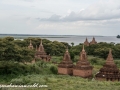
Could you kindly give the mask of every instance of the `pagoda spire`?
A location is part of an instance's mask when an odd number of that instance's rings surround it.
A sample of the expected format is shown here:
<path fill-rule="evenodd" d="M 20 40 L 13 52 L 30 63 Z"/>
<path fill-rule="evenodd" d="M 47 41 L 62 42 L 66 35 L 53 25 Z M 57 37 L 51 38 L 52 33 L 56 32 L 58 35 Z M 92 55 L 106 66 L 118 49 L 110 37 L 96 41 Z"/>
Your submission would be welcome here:
<path fill-rule="evenodd" d="M 86 38 L 86 42 L 88 42 L 87 36 Z"/>
<path fill-rule="evenodd" d="M 94 42 L 95 40 L 94 35 L 93 37 Z"/>
<path fill-rule="evenodd" d="M 38 51 L 40 51 L 44 52 L 44 48 L 42 42 L 42 38 L 41 40 Z"/>
<path fill-rule="evenodd" d="M 120 81 L 120 74 L 119 70 L 114 62 L 112 54 L 112 50 L 110 48 L 109 52 L 108 57 L 107 57 L 105 65 L 103 65 L 103 66 L 95 76 L 97 80 L 101 80 L 112 81 Z"/>
<path fill-rule="evenodd" d="M 83 44 L 82 52 L 85 52 L 84 46 Z"/>
<path fill-rule="evenodd" d="M 71 60 L 70 55 L 67 47 L 65 54 L 64 55 L 64 60 L 67 61 Z"/>
<path fill-rule="evenodd" d="M 109 65 L 115 65 L 113 58 L 112 51 L 110 48 L 108 56 L 106 60 L 106 64 Z"/>
<path fill-rule="evenodd" d="M 42 43 L 42 39 L 41 38 L 38 48 L 36 44 L 36 48 L 35 59 L 38 58 L 44 61 L 50 61 L 51 57 L 49 54 L 48 56 L 44 49 L 44 47 Z"/>
<path fill-rule="evenodd" d="M 93 37 L 92 42 L 91 40 L 90 45 L 94 44 L 98 44 L 97 43 L 95 39 L 95 37 Z"/>
<path fill-rule="evenodd" d="M 42 40 L 41 38 L 40 46 L 44 46 L 42 44 Z"/>
<path fill-rule="evenodd" d="M 30 41 L 30 47 L 32 44 L 31 39 Z"/>
<path fill-rule="evenodd" d="M 28 47 L 29 49 L 33 49 L 33 46 L 31 41 L 30 39 L 30 43 Z"/>
<path fill-rule="evenodd" d="M 65 74 L 72 75 L 73 73 L 73 63 L 70 57 L 70 55 L 68 49 L 69 48 L 67 48 L 64 54 L 63 60 L 58 64 L 58 73 L 61 74 Z"/>
<path fill-rule="evenodd" d="M 80 54 L 80 60 L 86 60 L 86 52 L 84 48 L 84 44 L 83 46 L 82 51 Z"/>
<path fill-rule="evenodd" d="M 87 56 L 86 52 L 84 48 L 84 44 L 81 52 L 80 51 L 80 56 L 79 60 L 74 67 L 73 71 L 73 75 L 76 76 L 84 77 L 85 78 L 93 76 L 92 75 L 92 71 L 93 67 L 91 66 L 89 61 L 87 60 Z"/>
<path fill-rule="evenodd" d="M 86 39 L 84 43 L 84 45 L 89 46 L 89 43 L 87 37 L 86 38 Z"/>

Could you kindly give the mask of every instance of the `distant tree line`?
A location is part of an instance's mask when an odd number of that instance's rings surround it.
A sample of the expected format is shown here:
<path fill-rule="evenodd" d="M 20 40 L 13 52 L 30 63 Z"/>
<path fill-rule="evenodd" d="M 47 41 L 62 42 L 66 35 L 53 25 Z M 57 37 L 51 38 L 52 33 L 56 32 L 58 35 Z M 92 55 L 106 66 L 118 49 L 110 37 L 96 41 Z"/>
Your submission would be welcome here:
<path fill-rule="evenodd" d="M 0 41 L 0 60 L 3 61 L 14 61 L 19 62 L 30 61 L 34 59 L 34 57 L 36 45 L 39 46 L 41 38 L 29 38 L 21 40 L 16 40 L 12 37 L 4 37 L 6 38 L 1 38 Z M 82 49 L 83 45 L 81 42 L 79 45 L 74 45 L 74 43 L 70 43 L 72 44 L 70 46 L 69 44 L 65 42 L 51 41 L 46 39 L 42 39 L 44 48 L 45 48 L 46 53 L 51 55 L 51 56 L 55 55 L 56 56 L 63 56 L 66 48 L 68 48 L 72 59 L 74 59 L 75 55 L 79 55 Z M 98 56 L 99 57 L 106 58 L 108 54 L 109 49 L 111 48 L 113 53 L 114 58 L 120 58 L 120 44 L 109 43 L 103 42 L 99 42 L 101 43 L 91 45 L 89 46 L 85 46 L 85 49 L 88 55 Z M 30 42 L 30 40 L 31 40 L 34 47 L 34 50 L 32 50 L 28 49 L 28 46 Z"/>
<path fill-rule="evenodd" d="M 99 43 L 88 46 L 85 46 L 85 49 L 88 55 L 91 55 L 100 57 L 106 59 L 110 48 L 111 50 L 112 48 L 112 53 L 114 58 L 120 58 L 120 44 L 116 44 L 112 42 L 110 43 L 103 42 L 99 42 Z M 78 44 L 80 45 L 73 46 L 71 49 L 72 53 L 73 51 L 75 55 L 78 55 L 82 49 L 83 45 L 84 44 Z"/>
<path fill-rule="evenodd" d="M 36 49 L 36 45 L 39 46 L 40 44 L 41 38 L 29 38 L 21 40 L 16 40 L 12 37 L 4 37 L 6 38 L 1 38 L 0 41 L 0 61 L 11 61 L 22 62 L 26 62 L 30 61 L 34 59 L 35 49 Z M 68 43 L 64 42 L 53 41 L 53 42 L 49 40 L 45 39 L 42 39 L 43 45 L 47 54 L 59 56 L 63 55 L 65 51 L 66 47 L 71 48 L 71 47 Z M 31 40 L 34 47 L 34 50 L 28 49 L 28 45 L 30 44 L 30 40 Z"/>

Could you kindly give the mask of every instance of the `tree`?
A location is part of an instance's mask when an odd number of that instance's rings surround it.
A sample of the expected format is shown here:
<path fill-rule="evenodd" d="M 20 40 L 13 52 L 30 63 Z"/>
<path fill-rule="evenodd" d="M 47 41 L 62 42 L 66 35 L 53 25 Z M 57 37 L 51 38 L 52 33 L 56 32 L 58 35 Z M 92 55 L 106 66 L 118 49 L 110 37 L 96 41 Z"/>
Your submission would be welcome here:
<path fill-rule="evenodd" d="M 73 48 L 74 44 L 74 43 L 72 42 L 71 44 Z"/>

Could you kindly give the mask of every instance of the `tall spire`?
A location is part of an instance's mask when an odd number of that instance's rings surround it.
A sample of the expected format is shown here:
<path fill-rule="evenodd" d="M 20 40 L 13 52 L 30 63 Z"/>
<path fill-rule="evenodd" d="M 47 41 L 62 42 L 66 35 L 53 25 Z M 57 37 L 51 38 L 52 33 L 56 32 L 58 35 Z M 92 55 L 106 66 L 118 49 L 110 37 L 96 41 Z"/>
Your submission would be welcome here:
<path fill-rule="evenodd" d="M 83 46 L 82 52 L 85 52 L 84 45 Z"/>
<path fill-rule="evenodd" d="M 115 64 L 113 59 L 112 50 L 110 48 L 108 56 L 106 60 L 106 64 L 109 65 L 114 65 Z"/>
<path fill-rule="evenodd" d="M 40 44 L 42 47 L 42 38 Z"/>
<path fill-rule="evenodd" d="M 66 48 L 66 52 L 68 52 L 68 45 Z"/>
<path fill-rule="evenodd" d="M 44 48 L 42 44 L 42 38 L 39 46 L 38 51 L 44 52 Z"/>
<path fill-rule="evenodd" d="M 30 39 L 30 43 L 28 47 L 29 49 L 33 49 L 33 46 L 31 41 Z"/>
<path fill-rule="evenodd" d="M 95 76 L 97 80 L 101 80 L 112 81 L 120 81 L 120 74 L 119 70 L 114 62 L 112 54 L 112 50 L 110 48 L 109 52 L 108 57 L 107 57 L 105 65 L 103 65 L 103 66 Z"/>
<path fill-rule="evenodd" d="M 80 52 L 80 59 L 82 60 L 86 60 L 86 53 L 84 48 L 84 44 L 83 47 L 81 54 Z"/>
<path fill-rule="evenodd" d="M 86 42 L 88 42 L 87 36 L 86 38 Z"/>
<path fill-rule="evenodd" d="M 64 55 L 64 60 L 67 61 L 71 60 L 70 55 L 67 47 L 65 54 Z"/>
<path fill-rule="evenodd" d="M 92 42 L 91 40 L 90 45 L 94 44 L 98 44 L 97 43 L 95 39 L 95 37 L 93 37 Z"/>
<path fill-rule="evenodd" d="M 30 39 L 30 41 L 30 47 L 32 44 Z"/>
<path fill-rule="evenodd" d="M 86 39 L 84 43 L 84 45 L 89 46 L 89 43 L 87 37 L 86 38 Z"/>
<path fill-rule="evenodd" d="M 93 76 L 92 75 L 92 71 L 93 67 L 91 66 L 89 61 L 87 60 L 87 56 L 84 48 L 84 44 L 81 52 L 80 51 L 80 56 L 79 60 L 76 64 L 73 69 L 73 75 L 76 76 L 84 77 L 85 78 Z"/>
<path fill-rule="evenodd" d="M 94 35 L 92 41 L 92 42 L 96 42 L 95 39 Z"/>
<path fill-rule="evenodd" d="M 70 57 L 69 53 L 68 48 L 67 48 L 64 54 L 63 60 L 58 64 L 58 73 L 61 74 L 65 74 L 72 75 L 73 73 L 73 63 Z"/>

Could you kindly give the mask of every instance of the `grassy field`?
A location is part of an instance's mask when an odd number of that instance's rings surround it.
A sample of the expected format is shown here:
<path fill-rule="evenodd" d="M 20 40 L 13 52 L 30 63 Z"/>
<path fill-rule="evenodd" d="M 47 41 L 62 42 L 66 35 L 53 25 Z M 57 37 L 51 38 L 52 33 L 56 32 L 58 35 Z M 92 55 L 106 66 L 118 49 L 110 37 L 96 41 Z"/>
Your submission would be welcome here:
<path fill-rule="evenodd" d="M 42 71 L 38 74 L 32 74 L 22 75 L 18 75 L 14 77 L 0 76 L 0 83 L 3 84 L 8 84 L 12 83 L 12 85 L 33 85 L 34 83 L 38 83 L 40 85 L 46 85 L 49 87 L 39 88 L 41 87 L 35 88 L 0 88 L 0 90 L 120 90 L 120 82 L 101 81 L 98 81 L 94 79 L 94 77 L 91 79 L 86 79 L 79 77 L 72 76 L 66 75 L 59 75 L 55 73 L 55 74 L 52 73 L 54 72 L 54 68 L 53 70 L 52 68 L 53 72 L 52 71 L 50 71 L 52 66 L 57 67 L 57 64 L 47 63 L 45 63 L 40 66 L 41 64 L 40 62 L 39 62 L 34 65 L 38 65 L 36 67 L 40 68 L 42 67 Z M 94 76 L 99 70 L 105 62 L 105 60 L 101 58 L 90 56 L 88 56 L 88 59 L 94 67 L 93 72 Z M 62 60 L 62 56 L 60 57 L 53 56 L 52 59 L 52 61 L 60 62 Z M 115 62 L 116 63 L 119 68 L 120 66 L 120 60 L 118 59 L 116 59 Z M 74 58 L 78 59 L 79 57 L 77 56 Z M 4 80 L 7 78 L 9 78 L 8 80 Z"/>

